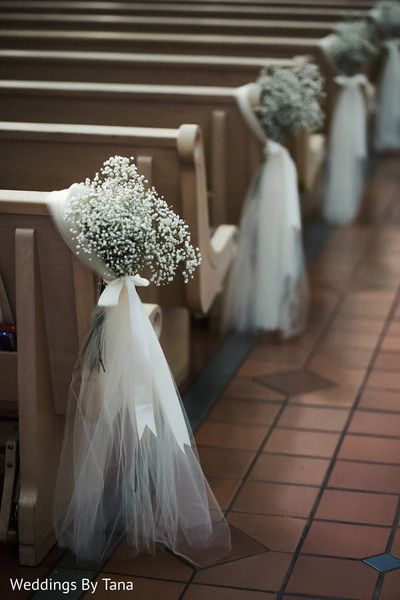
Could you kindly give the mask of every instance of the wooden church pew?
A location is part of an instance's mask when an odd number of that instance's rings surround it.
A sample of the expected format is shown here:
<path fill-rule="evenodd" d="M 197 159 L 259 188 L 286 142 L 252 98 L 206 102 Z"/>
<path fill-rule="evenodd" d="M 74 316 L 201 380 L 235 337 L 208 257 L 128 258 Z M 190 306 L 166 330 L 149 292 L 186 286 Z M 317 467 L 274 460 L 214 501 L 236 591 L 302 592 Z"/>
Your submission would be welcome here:
<path fill-rule="evenodd" d="M 0 390 L 0 417 L 18 423 L 16 439 L 18 448 L 19 476 L 19 488 L 16 498 L 18 509 L 18 539 L 20 564 L 32 566 L 37 565 L 49 551 L 55 541 L 52 525 L 52 502 L 62 441 L 67 398 L 73 368 L 79 349 L 88 331 L 91 311 L 96 301 L 95 276 L 73 256 L 54 227 L 47 210 L 44 193 L 21 192 L 0 190 L 0 273 L 17 327 L 17 352 L 0 352 L 0 371 L 3 375 Z M 147 312 L 156 330 L 160 329 L 160 311 L 156 305 L 146 305 Z"/>
<path fill-rule="evenodd" d="M 18 123 L 1 123 L 0 125 L 0 141 L 1 153 L 4 158 L 2 166 L 1 186 L 12 189 L 19 188 L 44 191 L 60 189 L 94 174 L 109 156 L 117 154 L 136 157 L 140 168 L 147 178 L 186 221 L 192 233 L 192 242 L 202 250 L 203 261 L 195 277 L 187 286 L 179 279 L 169 286 L 151 286 L 143 289 L 142 297 L 145 301 L 158 304 L 163 307 L 182 307 L 186 312 L 207 313 L 221 290 L 233 257 L 235 248 L 236 227 L 229 225 L 220 225 L 210 234 L 207 200 L 207 191 L 202 137 L 199 127 L 195 125 L 183 125 L 178 129 L 159 129 L 81 125 Z"/>
<path fill-rule="evenodd" d="M 312 21 L 308 22 L 283 20 L 247 19 L 234 19 L 178 17 L 99 15 L 83 15 L 48 13 L 38 15 L 34 12 L 28 13 L 8 13 L 2 12 L 0 16 L 0 28 L 6 27 L 26 29 L 37 28 L 60 30 L 96 31 L 137 32 L 155 32 L 211 34 L 230 35 L 255 35 L 309 37 L 313 38 L 327 36 L 332 30 L 332 23 Z"/>
<path fill-rule="evenodd" d="M 133 15 L 199 17 L 241 19 L 261 18 L 266 19 L 284 19 L 300 21 L 321 21 L 334 22 L 342 20 L 349 11 L 344 7 L 337 7 L 333 8 L 323 6 L 309 7 L 288 5 L 284 6 L 254 6 L 210 4 L 182 4 L 171 2 L 98 2 L 93 0 L 88 2 L 72 1 L 61 1 L 55 2 L 47 0 L 8 1 L 3 0 L 1 4 L 4 10 L 12 12 L 34 12 L 39 15 L 49 12 L 82 14 Z M 362 18 L 366 13 L 366 9 L 356 10 L 352 9 L 352 14 Z"/>
<path fill-rule="evenodd" d="M 155 54 L 67 51 L 24 50 L 0 50 L 0 79 L 52 80 L 113 83 L 181 85 L 216 86 L 233 87 L 239 86 L 255 80 L 263 67 L 273 64 L 284 67 L 292 66 L 294 61 L 307 59 L 306 57 L 282 58 L 248 58 L 224 56 L 206 56 Z"/>
<path fill-rule="evenodd" d="M 53 82 L 0 81 L 0 113 L 6 121 L 17 121 L 79 123 L 104 125 L 148 127 L 154 125 L 161 127 L 179 127 L 180 123 L 194 121 L 200 126 L 204 136 L 208 180 L 210 184 L 210 212 L 213 224 L 237 223 L 251 179 L 262 159 L 262 147 L 244 120 L 237 105 L 235 88 L 165 86 L 96 84 Z M 312 187 L 311 172 L 315 160 L 322 160 L 323 146 L 316 148 L 317 154 L 306 155 L 313 149 L 308 146 L 313 140 L 299 136 L 298 144 L 292 143 L 292 150 L 298 169 L 301 186 L 308 189 Z M 322 144 L 323 139 L 321 135 L 317 137 Z M 307 205 L 303 210 L 307 214 Z"/>
<path fill-rule="evenodd" d="M 43 30 L 2 28 L 0 32 L 0 48 L 11 49 L 82 51 L 88 50 L 96 52 L 137 52 L 149 54 L 159 54 L 163 53 L 180 55 L 187 54 L 194 56 L 218 56 L 272 58 L 292 58 L 299 55 L 313 55 L 317 60 L 321 60 L 322 53 L 317 38 L 228 35 L 215 35 L 156 33 L 128 33 L 93 31 L 56 31 L 49 29 Z"/>
<path fill-rule="evenodd" d="M 8 49 L 65 50 L 81 50 L 116 52 L 139 52 L 159 55 L 165 52 L 169 54 L 187 54 L 198 56 L 208 55 L 271 58 L 292 58 L 301 54 L 310 56 L 319 64 L 326 81 L 327 96 L 326 109 L 330 116 L 334 96 L 336 92 L 332 79 L 332 70 L 325 57 L 320 45 L 320 40 L 310 38 L 241 36 L 156 33 L 126 33 L 89 31 L 85 32 L 72 31 L 32 30 L 18 30 L 2 29 L 0 33 L 0 48 Z"/>
<path fill-rule="evenodd" d="M 227 5 L 234 7 L 243 8 L 249 7 L 253 8 L 274 7 L 280 8 L 287 7 L 295 8 L 300 7 L 309 9 L 320 8 L 334 8 L 343 7 L 346 9 L 370 9 L 373 5 L 375 0 L 216 0 L 176 0 L 151 0 L 151 4 L 163 6 L 169 6 L 172 4 L 184 7 L 198 6 L 210 8 L 210 6 L 223 7 Z M 101 8 L 106 11 L 113 10 L 119 10 L 123 11 L 127 10 L 130 5 L 137 2 L 121 1 L 112 0 L 107 2 L 95 0 L 84 1 L 80 0 L 48 0 L 47 3 L 52 8 L 65 5 L 79 6 L 84 13 L 89 8 L 87 6 Z M 43 1 L 33 0 L 6 0 L 5 4 L 15 6 L 21 6 L 43 4 Z M 138 3 L 144 5 L 149 4 L 142 1 Z"/>

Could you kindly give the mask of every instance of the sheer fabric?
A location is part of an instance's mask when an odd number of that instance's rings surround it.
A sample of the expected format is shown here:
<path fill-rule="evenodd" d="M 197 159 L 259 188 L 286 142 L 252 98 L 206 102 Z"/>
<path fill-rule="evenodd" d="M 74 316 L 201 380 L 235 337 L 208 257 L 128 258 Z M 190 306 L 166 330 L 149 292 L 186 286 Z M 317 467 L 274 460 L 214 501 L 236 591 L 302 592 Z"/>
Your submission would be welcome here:
<path fill-rule="evenodd" d="M 400 150 L 400 40 L 389 40 L 385 42 L 386 52 L 386 56 L 378 93 L 378 103 L 376 115 L 375 144 L 376 151 L 395 150 Z"/>
<path fill-rule="evenodd" d="M 366 77 L 361 74 L 348 77 L 343 75 L 335 77 L 336 82 L 340 87 L 337 102 L 333 116 L 331 126 L 329 143 L 327 188 L 323 211 L 326 221 L 337 224 L 344 224 L 352 222 L 358 213 L 363 185 L 365 162 L 367 155 L 367 109 L 363 89 L 367 82 Z"/>
<path fill-rule="evenodd" d="M 196 565 L 203 566 L 221 558 L 230 551 L 230 530 L 201 469 L 192 435 L 171 374 L 157 338 L 135 288 L 149 283 L 138 276 L 115 279 L 94 256 L 95 269 L 109 281 L 93 314 L 93 323 L 72 378 L 63 445 L 54 500 L 54 523 L 57 539 L 60 545 L 69 547 L 80 561 L 104 561 L 119 540 L 126 537 L 135 552 L 155 550 L 156 543 L 162 545 Z M 53 193 L 49 201 L 50 209 L 64 237 L 74 251 L 75 247 L 63 218 L 62 206 L 72 189 Z"/>
<path fill-rule="evenodd" d="M 287 150 L 279 144 L 267 139 L 254 113 L 251 101 L 253 86 L 249 84 L 238 89 L 237 97 L 240 109 L 249 126 L 264 145 L 264 159 L 249 188 L 241 217 L 237 255 L 230 277 L 224 308 L 224 327 L 241 331 L 256 330 L 277 330 L 286 338 L 299 333 L 305 326 L 308 304 L 308 286 L 305 273 L 301 234 L 301 223 L 296 168 Z"/>

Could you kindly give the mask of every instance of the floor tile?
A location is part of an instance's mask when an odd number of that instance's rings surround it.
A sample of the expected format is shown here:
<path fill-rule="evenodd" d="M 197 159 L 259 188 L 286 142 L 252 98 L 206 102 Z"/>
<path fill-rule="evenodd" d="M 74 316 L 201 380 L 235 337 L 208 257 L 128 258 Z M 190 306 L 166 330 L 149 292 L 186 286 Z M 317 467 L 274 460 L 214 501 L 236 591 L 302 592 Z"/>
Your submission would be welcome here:
<path fill-rule="evenodd" d="M 349 330 L 344 330 L 338 331 L 334 330 L 329 332 L 324 341 L 324 344 L 333 345 L 337 345 L 347 349 L 351 348 L 363 350 L 368 349 L 373 351 L 375 348 L 379 338 L 379 334 L 360 332 Z"/>
<path fill-rule="evenodd" d="M 384 575 L 384 579 L 379 598 L 379 600 L 398 600 L 399 596 L 400 584 L 400 571 L 392 571 Z"/>
<path fill-rule="evenodd" d="M 393 553 L 385 552 L 380 554 L 368 557 L 363 560 L 364 564 L 365 564 L 376 570 L 380 573 L 384 573 L 389 572 L 400 569 L 400 559 L 392 554 Z"/>
<path fill-rule="evenodd" d="M 314 520 L 308 533 L 301 552 L 329 556 L 353 558 L 360 558 L 385 551 L 387 542 L 390 534 L 390 529 L 381 527 L 360 525 L 352 525 L 344 523 L 323 522 Z"/>
<path fill-rule="evenodd" d="M 396 464 L 400 464 L 400 439 L 393 439 L 374 437 L 369 437 L 353 435 L 345 435 L 339 454 L 339 458 L 343 459 L 360 460 L 371 462 L 382 462 Z M 388 421 L 393 415 L 387 417 Z"/>
<path fill-rule="evenodd" d="M 387 335 L 384 340 L 382 345 L 382 349 L 384 350 L 391 351 L 396 351 L 396 352 L 400 350 L 400 336 L 396 335 Z"/>
<path fill-rule="evenodd" d="M 348 411 L 343 409 L 330 409 L 317 407 L 287 406 L 278 422 L 279 427 L 284 427 L 315 430 L 340 432 L 343 428 L 346 422 L 348 415 Z"/>
<path fill-rule="evenodd" d="M 138 577 L 132 578 L 122 575 L 118 576 L 102 573 L 96 580 L 99 584 L 95 594 L 86 594 L 86 600 L 93 598 L 96 600 L 109 600 L 110 598 L 125 599 L 129 596 L 140 598 L 140 600 L 153 600 L 157 597 L 161 597 L 165 600 L 178 600 L 185 586 L 185 584 L 159 580 L 147 579 Z M 115 582 L 129 582 L 133 581 L 134 587 L 134 591 L 114 591 L 106 590 L 102 580 L 103 577 L 110 578 Z"/>
<path fill-rule="evenodd" d="M 265 386 L 251 378 L 237 377 L 231 383 L 225 390 L 223 397 L 236 398 L 250 398 L 254 400 L 266 401 L 271 400 L 282 400 L 282 394 Z"/>
<path fill-rule="evenodd" d="M 374 411 L 358 411 L 358 410 L 353 413 L 349 428 L 349 432 L 354 433 L 363 433 L 381 436 L 400 436 L 400 415 L 383 413 L 378 413 Z"/>
<path fill-rule="evenodd" d="M 334 558 L 299 556 L 286 590 L 289 593 L 297 593 L 347 598 L 354 600 L 371 600 L 373 592 L 378 575 L 361 562 Z"/>
<path fill-rule="evenodd" d="M 377 390 L 367 389 L 363 391 L 359 404 L 359 408 L 372 408 L 378 410 L 396 411 L 400 412 L 400 391 Z"/>
<path fill-rule="evenodd" d="M 400 352 L 392 351 L 381 351 L 378 356 L 375 362 L 375 367 L 380 370 L 393 370 L 397 371 L 400 367 Z"/>
<path fill-rule="evenodd" d="M 329 460 L 309 457 L 301 457 L 271 454 L 261 454 L 252 469 L 249 475 L 249 479 L 261 481 L 269 481 L 301 484 L 306 485 L 321 485 L 329 465 Z"/>
<path fill-rule="evenodd" d="M 210 486 L 222 510 L 226 510 L 231 502 L 239 487 L 241 483 L 240 480 L 217 477 L 212 476 L 207 478 Z"/>
<path fill-rule="evenodd" d="M 255 360 L 249 359 L 243 364 L 238 373 L 238 377 L 249 378 L 253 378 L 262 376 L 281 371 L 287 371 L 294 366 L 300 369 L 303 365 L 304 361 L 300 356 L 293 366 L 293 361 L 275 361 Z"/>
<path fill-rule="evenodd" d="M 296 486 L 284 484 L 275 484 L 249 481 L 244 484 L 237 497 L 235 502 L 232 507 L 233 511 L 287 516 L 308 517 L 317 495 L 319 489 L 312 487 Z"/>
<path fill-rule="evenodd" d="M 334 467 L 328 485 L 331 487 L 345 488 L 351 490 L 358 490 L 373 491 L 400 494 L 400 467 L 394 466 L 379 465 L 378 470 L 374 464 L 368 464 L 353 462 L 338 461 Z"/>
<path fill-rule="evenodd" d="M 329 378 L 330 380 L 339 385 L 360 386 L 364 380 L 366 372 L 366 368 L 361 369 L 359 368 L 348 368 L 331 366 L 331 367 L 316 366 L 312 369 L 322 376 Z"/>
<path fill-rule="evenodd" d="M 396 530 L 393 542 L 391 549 L 392 553 L 400 557 L 400 529 L 399 526 Z"/>
<path fill-rule="evenodd" d="M 203 446 L 197 446 L 198 453 L 203 471 L 208 476 L 225 477 L 231 479 L 241 479 L 248 469 L 256 453 L 251 451 Z"/>
<path fill-rule="evenodd" d="M 286 453 L 290 455 L 304 455 L 324 457 L 329 458 L 333 455 L 339 439 L 339 434 L 335 433 L 287 429 L 276 427 L 263 448 L 263 452 L 282 453 Z"/>
<path fill-rule="evenodd" d="M 226 556 L 221 560 L 217 562 L 224 563 L 249 556 L 262 553 L 268 550 L 264 543 L 252 537 L 250 533 L 243 530 L 239 527 L 236 527 L 234 523 L 231 523 L 231 551 L 228 556 Z"/>
<path fill-rule="evenodd" d="M 188 566 L 185 562 L 163 549 L 159 549 L 155 555 L 142 553 L 135 557 L 132 551 L 126 542 L 121 542 L 110 559 L 103 568 L 104 573 L 118 573 L 127 575 L 175 580 L 183 582 L 188 580 L 193 573 L 193 569 Z"/>
<path fill-rule="evenodd" d="M 247 399 L 241 400 L 219 400 L 208 415 L 208 420 L 224 421 L 238 423 L 262 425 L 267 425 L 271 424 L 279 409 L 279 405 L 271 402 L 258 402 Z"/>
<path fill-rule="evenodd" d="M 231 524 L 245 532 L 256 540 L 260 542 L 273 551 L 294 552 L 306 523 L 304 519 L 266 515 L 231 512 L 228 519 Z"/>
<path fill-rule="evenodd" d="M 381 525 L 391 525 L 394 517 L 397 506 L 397 498 L 393 495 L 326 489 L 324 492 L 319 503 L 315 518 L 322 519 Z"/>
<path fill-rule="evenodd" d="M 290 554 L 269 551 L 265 553 L 202 570 L 197 573 L 193 581 L 195 583 L 203 583 L 219 585 L 224 585 L 252 590 L 277 591 L 286 572 L 291 558 Z"/>
<path fill-rule="evenodd" d="M 370 388 L 391 390 L 400 391 L 400 371 L 396 372 L 374 369 L 376 370 L 372 371 L 368 379 L 367 386 Z"/>
<path fill-rule="evenodd" d="M 379 335 L 382 331 L 385 322 L 385 318 L 376 319 L 372 318 L 359 318 L 340 316 L 335 319 L 331 329 L 339 330 L 352 331 L 357 331 L 361 333 L 365 333 L 365 332 Z"/>
<path fill-rule="evenodd" d="M 299 404 L 320 406 L 324 407 L 325 406 L 349 407 L 353 405 L 355 399 L 357 394 L 358 388 L 354 386 L 343 386 L 337 385 L 334 387 L 326 388 L 314 392 L 293 396 L 290 400 L 291 404 Z"/>
<path fill-rule="evenodd" d="M 281 372 L 268 375 L 267 376 L 258 378 L 258 381 L 285 394 L 294 395 L 316 391 L 334 385 L 330 380 L 319 376 L 312 372 L 298 369 L 300 370 Z"/>
<path fill-rule="evenodd" d="M 184 596 L 184 600 L 265 600 L 275 600 L 275 595 L 263 592 L 259 592 L 219 587 L 215 586 L 192 584 L 188 589 Z"/>
<path fill-rule="evenodd" d="M 226 448 L 249 450 L 257 450 L 266 434 L 265 427 L 245 424 L 227 423 L 207 420 L 200 425 L 196 432 L 195 437 L 197 444 L 202 445 Z"/>

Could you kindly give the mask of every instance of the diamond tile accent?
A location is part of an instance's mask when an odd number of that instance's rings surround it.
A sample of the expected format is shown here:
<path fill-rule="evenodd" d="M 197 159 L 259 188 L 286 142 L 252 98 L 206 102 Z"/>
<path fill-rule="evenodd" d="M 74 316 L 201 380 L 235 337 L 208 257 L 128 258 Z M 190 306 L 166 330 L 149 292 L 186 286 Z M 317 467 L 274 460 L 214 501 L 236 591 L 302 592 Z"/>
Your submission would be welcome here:
<path fill-rule="evenodd" d="M 262 384 L 289 395 L 298 395 L 306 393 L 310 393 L 321 389 L 338 385 L 331 380 L 316 374 L 312 372 L 299 369 L 300 370 L 295 370 L 275 373 L 256 378 Z"/>
<path fill-rule="evenodd" d="M 384 573 L 395 570 L 400 569 L 400 559 L 392 554 L 387 552 L 380 554 L 376 555 L 363 559 L 364 563 L 381 573 Z"/>

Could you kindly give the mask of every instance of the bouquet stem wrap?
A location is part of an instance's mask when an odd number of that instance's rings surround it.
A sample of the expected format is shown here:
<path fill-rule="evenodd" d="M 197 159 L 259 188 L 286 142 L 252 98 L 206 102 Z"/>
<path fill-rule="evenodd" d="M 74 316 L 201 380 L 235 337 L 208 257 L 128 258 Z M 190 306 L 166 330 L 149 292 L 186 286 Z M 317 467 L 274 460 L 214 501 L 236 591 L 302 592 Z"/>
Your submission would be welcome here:
<path fill-rule="evenodd" d="M 400 40 L 389 40 L 384 43 L 387 51 L 380 84 L 378 105 L 376 116 L 375 143 L 375 149 L 378 151 L 393 150 L 400 150 Z"/>
<path fill-rule="evenodd" d="M 224 310 L 224 325 L 241 331 L 252 330 L 279 330 L 284 338 L 297 334 L 304 328 L 307 315 L 308 299 L 308 288 L 304 266 L 304 260 L 301 237 L 301 223 L 296 168 L 287 150 L 280 144 L 267 139 L 254 113 L 251 101 L 252 84 L 238 89 L 238 102 L 242 113 L 250 127 L 265 146 L 265 159 L 251 182 L 242 213 L 237 255 L 231 274 Z"/>
<path fill-rule="evenodd" d="M 327 221 L 337 224 L 344 224 L 352 222 L 358 213 L 363 185 L 365 162 L 367 155 L 366 129 L 367 125 L 367 111 L 366 104 L 363 94 L 363 87 L 367 82 L 366 76 L 360 74 L 352 76 L 339 75 L 334 79 L 341 88 L 332 120 L 329 145 L 327 190 L 324 206 L 324 216 Z"/>
<path fill-rule="evenodd" d="M 66 420 L 65 432 L 54 501 L 54 522 L 56 535 L 60 545 L 69 547 L 80 561 L 104 561 L 121 539 L 126 537 L 135 553 L 142 551 L 154 552 L 156 544 L 162 545 L 196 565 L 203 566 L 221 558 L 230 552 L 230 530 L 201 469 L 190 429 L 176 387 L 157 337 L 137 293 L 137 286 L 149 285 L 147 280 L 136 275 L 110 279 L 94 311 L 92 327 L 73 374 Z"/>

